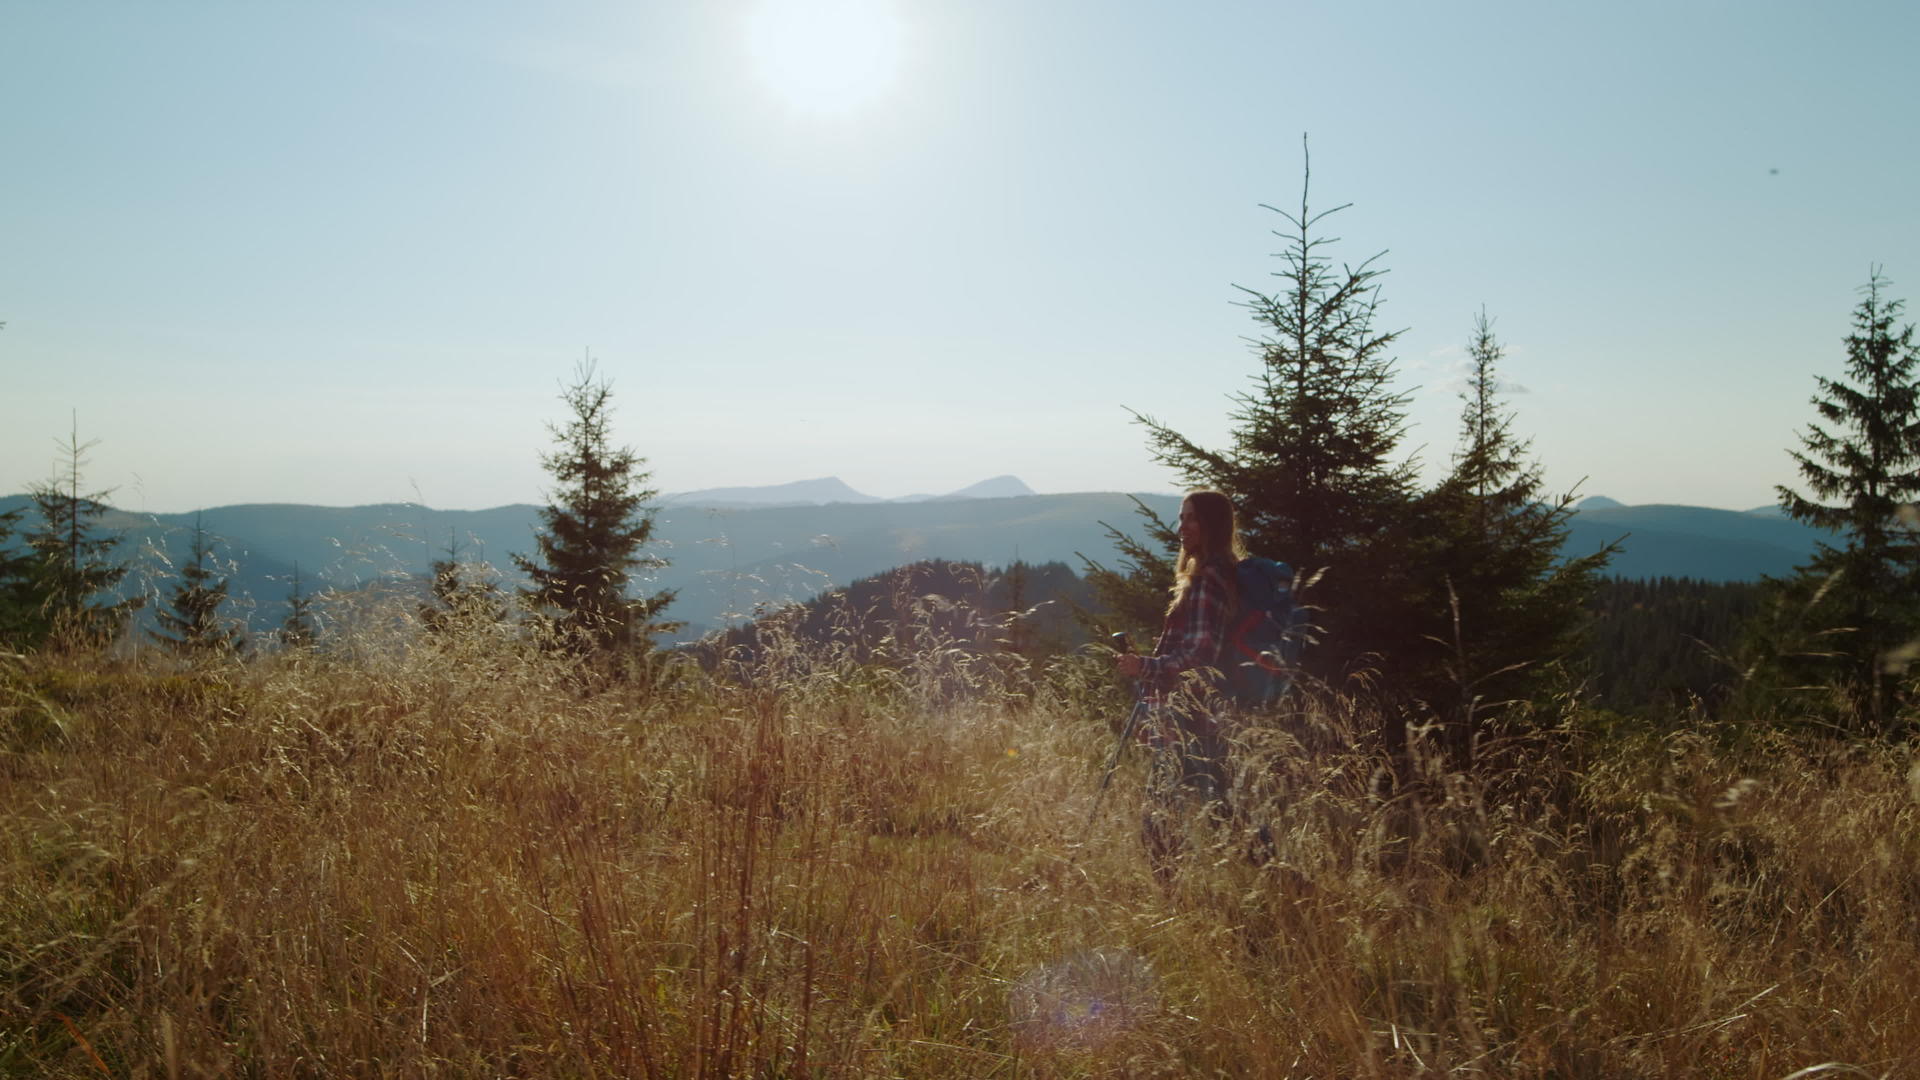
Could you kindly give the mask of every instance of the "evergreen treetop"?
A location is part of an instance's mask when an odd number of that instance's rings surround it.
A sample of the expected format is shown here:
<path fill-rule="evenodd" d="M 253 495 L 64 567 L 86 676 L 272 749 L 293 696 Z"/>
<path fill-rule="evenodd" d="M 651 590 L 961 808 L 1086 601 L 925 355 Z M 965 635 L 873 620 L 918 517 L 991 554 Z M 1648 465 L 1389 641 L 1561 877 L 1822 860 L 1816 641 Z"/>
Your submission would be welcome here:
<path fill-rule="evenodd" d="M 646 548 L 654 536 L 654 491 L 643 461 L 631 448 L 613 446 L 611 431 L 611 384 L 598 377 L 590 358 L 577 367 L 573 382 L 563 387 L 561 398 L 571 415 L 564 426 L 549 426 L 559 448 L 542 456 L 542 465 L 558 482 L 541 514 L 535 555 L 513 555 L 515 565 L 531 579 L 521 595 L 530 610 L 550 621 L 564 645 L 580 652 L 625 647 L 650 650 L 653 636 L 676 627 L 655 618 L 675 597 L 671 589 L 635 599 L 627 594 L 636 572 L 664 568 L 667 560 Z"/>

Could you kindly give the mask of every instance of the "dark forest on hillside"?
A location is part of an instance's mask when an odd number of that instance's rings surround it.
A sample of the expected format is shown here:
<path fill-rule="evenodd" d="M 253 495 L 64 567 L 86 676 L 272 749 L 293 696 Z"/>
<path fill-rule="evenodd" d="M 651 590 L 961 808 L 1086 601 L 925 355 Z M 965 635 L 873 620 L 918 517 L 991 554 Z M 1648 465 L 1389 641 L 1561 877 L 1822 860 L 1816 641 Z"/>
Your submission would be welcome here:
<path fill-rule="evenodd" d="M 986 652 L 1015 653 L 1036 658 L 1068 651 L 1085 643 L 1088 635 L 1074 617 L 1094 602 L 1091 587 L 1062 562 L 989 568 L 976 563 L 927 560 L 866 577 L 802 604 L 767 613 L 756 621 L 718 636 L 716 645 L 723 656 L 759 650 L 775 632 L 818 644 L 842 643 L 859 663 L 936 644 L 955 644 Z"/>
<path fill-rule="evenodd" d="M 1713 582 L 1665 577 L 1651 580 L 1602 579 L 1587 605 L 1591 617 L 1585 654 L 1589 693 L 1597 704 L 1614 711 L 1632 713 L 1688 709 L 1695 700 L 1712 707 L 1742 675 L 1736 657 L 1743 625 L 1763 608 L 1764 585 L 1753 582 Z"/>

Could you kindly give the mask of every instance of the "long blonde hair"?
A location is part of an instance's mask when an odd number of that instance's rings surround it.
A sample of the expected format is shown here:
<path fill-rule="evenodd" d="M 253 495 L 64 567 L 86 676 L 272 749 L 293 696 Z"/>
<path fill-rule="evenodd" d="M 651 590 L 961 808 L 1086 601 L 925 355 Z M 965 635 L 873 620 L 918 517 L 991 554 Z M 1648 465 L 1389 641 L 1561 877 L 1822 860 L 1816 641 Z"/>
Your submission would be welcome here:
<path fill-rule="evenodd" d="M 1225 573 L 1225 581 L 1232 600 L 1234 587 L 1233 566 L 1248 555 L 1238 531 L 1235 507 L 1228 495 L 1212 490 L 1196 490 L 1188 493 L 1183 501 L 1183 509 L 1191 508 L 1200 530 L 1200 551 L 1190 551 L 1183 542 L 1175 570 L 1175 578 L 1168 614 L 1180 605 L 1196 576 L 1209 564 L 1218 564 Z"/>

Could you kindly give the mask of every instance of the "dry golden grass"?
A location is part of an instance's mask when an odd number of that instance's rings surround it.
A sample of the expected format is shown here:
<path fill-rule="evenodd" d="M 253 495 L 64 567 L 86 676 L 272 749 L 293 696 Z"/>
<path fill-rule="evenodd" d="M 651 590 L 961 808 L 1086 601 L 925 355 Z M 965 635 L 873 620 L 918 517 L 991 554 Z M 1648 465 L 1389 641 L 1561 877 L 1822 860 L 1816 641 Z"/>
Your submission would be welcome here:
<path fill-rule="evenodd" d="M 929 643 L 890 672 L 792 644 L 720 679 L 685 671 L 648 692 L 599 685 L 480 631 L 433 643 L 376 623 L 344 654 L 174 669 L 77 657 L 9 661 L 0 678 L 0 1074 L 28 1076 L 1196 1076 L 1779 1077 L 1832 1062 L 1820 1075 L 1904 1076 L 1920 1066 L 1920 815 L 1904 751 L 1715 732 L 1537 742 L 1491 777 L 1465 778 L 1432 766 L 1388 799 L 1352 733 L 1377 722 L 1363 702 L 1339 701 L 1243 734 L 1243 819 L 1271 823 L 1277 859 L 1255 866 L 1245 832 L 1199 830 L 1171 889 L 1154 881 L 1137 838 L 1142 764 L 1134 754 L 1086 832 L 1114 703 L 1090 660 L 1030 674 Z"/>

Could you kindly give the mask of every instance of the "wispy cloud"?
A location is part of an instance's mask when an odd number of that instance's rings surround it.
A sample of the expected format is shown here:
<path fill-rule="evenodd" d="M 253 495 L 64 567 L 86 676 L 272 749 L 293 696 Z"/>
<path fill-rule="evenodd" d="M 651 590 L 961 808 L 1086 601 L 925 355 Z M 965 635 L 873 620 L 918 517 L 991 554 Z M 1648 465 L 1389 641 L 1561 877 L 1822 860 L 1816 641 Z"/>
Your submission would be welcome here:
<path fill-rule="evenodd" d="M 1468 391 L 1473 370 L 1473 364 L 1464 349 L 1454 348 L 1449 356 L 1443 356 L 1447 350 L 1438 350 L 1431 355 L 1434 359 L 1426 370 L 1438 372 L 1439 377 L 1427 383 L 1424 388 L 1426 393 L 1458 396 Z M 1502 395 L 1524 395 L 1532 392 L 1527 385 L 1496 375 L 1494 381 L 1495 392 Z"/>
<path fill-rule="evenodd" d="M 397 42 L 424 49 L 521 70 L 562 80 L 611 89 L 631 90 L 657 87 L 672 80 L 672 70 L 663 67 L 656 52 L 622 44 L 619 39 L 631 35 L 595 32 L 609 28 L 573 28 L 576 32 L 555 34 L 551 29 L 506 35 L 479 31 L 458 20 L 430 21 L 389 13 L 367 15 L 363 21 L 370 31 Z"/>

